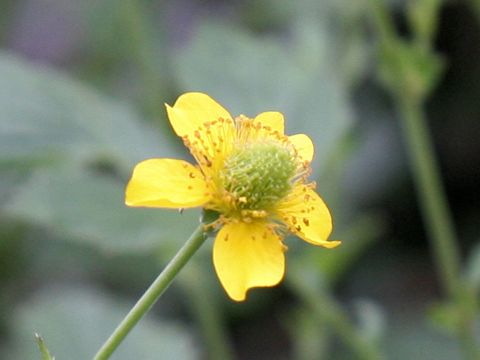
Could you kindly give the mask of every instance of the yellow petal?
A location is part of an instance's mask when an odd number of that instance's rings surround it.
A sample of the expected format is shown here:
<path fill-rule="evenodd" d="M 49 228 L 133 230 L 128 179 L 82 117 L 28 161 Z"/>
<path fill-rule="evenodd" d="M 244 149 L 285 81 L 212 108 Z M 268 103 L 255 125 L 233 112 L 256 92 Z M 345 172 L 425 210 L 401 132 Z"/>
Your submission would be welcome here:
<path fill-rule="evenodd" d="M 255 117 L 254 122 L 260 122 L 264 128 L 265 127 L 270 128 L 272 132 L 278 132 L 279 135 L 284 135 L 284 117 L 282 113 L 278 112 L 272 112 L 264 112 L 260 114 Z"/>
<path fill-rule="evenodd" d="M 207 185 L 202 174 L 197 168 L 185 161 L 172 159 L 150 159 L 141 162 L 135 167 L 131 178 L 127 186 L 125 203 L 129 206 L 176 208 L 185 208 L 201 206 L 209 200 Z"/>
<path fill-rule="evenodd" d="M 229 152 L 234 134 L 234 129 L 233 121 L 229 112 L 208 95 L 202 93 L 193 92 L 183 94 L 178 98 L 173 107 L 166 104 L 167 113 L 171 124 L 176 134 L 183 138 L 186 144 L 191 150 L 193 155 L 201 166 L 206 159 L 206 163 L 210 163 L 210 160 L 220 157 Z"/>
<path fill-rule="evenodd" d="M 307 135 L 303 134 L 298 134 L 289 136 L 290 143 L 294 146 L 302 160 L 310 162 L 312 161 L 314 154 L 314 146 L 312 140 Z"/>
<path fill-rule="evenodd" d="M 242 223 L 244 222 L 226 224 L 219 232 L 215 240 L 213 254 L 214 266 L 221 283 L 229 296 L 236 301 L 245 301 L 247 290 L 254 287 L 269 287 L 278 284 L 284 276 L 285 264 L 284 252 L 286 248 L 283 244 L 280 237 L 276 234 L 264 222 Z"/>
<path fill-rule="evenodd" d="M 329 210 L 324 202 L 314 190 L 304 185 L 299 185 L 293 191 L 292 195 L 286 200 L 278 206 L 277 213 L 291 231 L 304 240 L 314 245 L 318 245 L 330 248 L 340 245 L 341 241 L 329 241 L 327 240 L 332 230 L 332 219 Z"/>
<path fill-rule="evenodd" d="M 170 122 L 178 136 L 182 136 L 192 134 L 206 122 L 210 122 L 221 118 L 225 120 L 230 119 L 231 122 L 231 116 L 228 111 L 219 104 L 213 99 L 204 93 L 190 92 L 182 95 L 178 98 L 173 107 L 166 104 L 167 111 Z"/>

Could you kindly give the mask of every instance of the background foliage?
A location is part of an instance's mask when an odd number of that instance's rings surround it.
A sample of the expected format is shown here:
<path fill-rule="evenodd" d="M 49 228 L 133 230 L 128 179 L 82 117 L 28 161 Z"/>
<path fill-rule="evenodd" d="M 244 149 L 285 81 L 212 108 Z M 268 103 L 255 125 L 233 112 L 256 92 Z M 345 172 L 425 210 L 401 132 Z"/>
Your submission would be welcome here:
<path fill-rule="evenodd" d="M 230 303 L 217 281 L 211 263 L 211 242 L 207 242 L 150 314 L 120 348 L 114 359 L 197 358 L 282 359 L 337 359 L 376 358 L 377 351 L 390 359 L 461 359 L 453 331 L 457 309 L 444 299 L 427 242 L 404 153 L 395 101 L 381 84 L 391 88 L 409 76 L 429 97 L 425 105 L 460 240 L 464 277 L 478 297 L 480 282 L 480 251 L 478 246 L 480 155 L 478 140 L 480 108 L 480 17 L 478 1 L 384 1 L 401 38 L 431 42 L 434 58 L 403 48 L 400 62 L 393 64 L 378 49 L 378 29 L 372 24 L 370 1 L 326 0 L 195 1 L 89 0 L 4 0 L 0 2 L 0 286 L 0 358 L 27 359 L 39 358 L 33 334 L 39 331 L 56 359 L 85 359 L 91 357 L 132 304 L 196 227 L 199 212 L 128 209 L 123 205 L 124 187 L 134 163 L 150 157 L 189 157 L 169 127 L 163 105 L 186 91 L 205 91 L 234 113 L 252 115 L 268 110 L 280 110 L 287 116 L 287 133 L 308 133 L 315 142 L 314 176 L 318 190 L 331 207 L 336 223 L 334 237 L 345 241 L 337 251 L 319 250 L 289 238 L 287 281 L 277 288 L 251 291 L 246 303 Z M 387 66 L 399 66 L 395 76 L 385 70 Z"/>

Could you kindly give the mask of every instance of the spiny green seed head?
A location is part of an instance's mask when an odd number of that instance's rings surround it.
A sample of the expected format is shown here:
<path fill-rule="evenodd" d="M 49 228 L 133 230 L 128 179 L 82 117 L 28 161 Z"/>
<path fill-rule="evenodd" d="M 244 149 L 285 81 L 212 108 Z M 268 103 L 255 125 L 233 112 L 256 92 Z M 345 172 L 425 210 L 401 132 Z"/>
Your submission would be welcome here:
<path fill-rule="evenodd" d="M 238 208 L 249 210 L 267 210 L 276 202 L 285 196 L 291 188 L 291 183 L 296 171 L 297 165 L 295 160 L 288 148 L 283 147 L 275 143 L 258 143 L 247 145 L 233 154 L 226 160 L 224 169 L 221 174 L 224 189 L 235 198 Z"/>

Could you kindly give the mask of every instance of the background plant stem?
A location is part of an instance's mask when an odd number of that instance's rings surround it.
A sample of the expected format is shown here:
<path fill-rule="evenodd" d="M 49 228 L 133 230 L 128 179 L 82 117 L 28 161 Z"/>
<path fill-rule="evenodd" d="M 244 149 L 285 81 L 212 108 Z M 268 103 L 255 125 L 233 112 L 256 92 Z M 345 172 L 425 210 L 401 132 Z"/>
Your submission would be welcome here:
<path fill-rule="evenodd" d="M 339 337 L 350 349 L 355 356 L 355 359 L 366 360 L 380 360 L 384 358 L 376 345 L 361 337 L 360 333 L 352 323 L 347 315 L 339 304 L 329 294 L 326 289 L 319 290 L 312 288 L 311 284 L 307 283 L 292 272 L 289 273 L 289 284 L 313 312 L 318 319 L 332 328 Z"/>
<path fill-rule="evenodd" d="M 158 119 L 163 113 L 163 103 L 161 99 L 167 99 L 167 90 L 163 84 L 168 82 L 162 81 L 162 77 L 159 71 L 166 71 L 167 65 L 158 50 L 158 46 L 163 39 L 157 39 L 163 33 L 159 31 L 154 32 L 151 25 L 148 11 L 145 4 L 139 0 L 123 0 L 121 4 L 124 16 L 124 26 L 131 52 L 128 55 L 134 63 L 140 77 L 144 112 L 152 119 Z"/>
<path fill-rule="evenodd" d="M 421 106 L 407 96 L 398 94 L 396 98 L 398 111 L 401 115 L 403 129 L 413 175 L 426 227 L 432 242 L 432 247 L 437 267 L 445 290 L 453 298 L 457 292 L 460 263 L 460 257 L 454 227 L 441 181 L 438 166 L 434 155 L 433 146 L 426 125 L 426 120 Z"/>
<path fill-rule="evenodd" d="M 185 278 L 183 289 L 187 292 L 187 296 L 190 300 L 188 304 L 199 325 L 201 333 L 208 351 L 208 358 L 212 360 L 229 360 L 234 359 L 233 350 L 230 345 L 224 325 L 222 321 L 222 314 L 218 310 L 215 299 L 214 299 L 206 286 L 197 280 L 200 279 L 205 279 L 204 271 L 202 267 L 198 266 L 191 266 L 183 272 L 180 279 Z"/>
<path fill-rule="evenodd" d="M 102 346 L 95 356 L 93 360 L 104 360 L 108 359 L 136 324 L 149 310 L 168 287 L 178 273 L 203 243 L 207 237 L 204 231 L 204 225 L 201 223 L 191 236 L 186 242 L 142 296 Z"/>
<path fill-rule="evenodd" d="M 402 41 L 394 29 L 394 22 L 387 9 L 383 0 L 370 0 L 373 19 L 379 35 L 380 46 L 389 52 L 391 56 L 396 56 L 396 67 L 383 67 L 395 81 L 387 84 L 402 122 L 402 128 L 418 197 L 424 221 L 430 240 L 436 266 L 440 279 L 441 284 L 451 303 L 455 305 L 458 315 L 456 334 L 462 346 L 465 356 L 470 359 L 480 359 L 480 352 L 475 337 L 474 319 L 475 314 L 474 295 L 466 286 L 461 275 L 461 261 L 457 238 L 450 210 L 442 183 L 439 169 L 430 135 L 427 126 L 427 121 L 423 108 L 426 98 L 429 93 L 425 88 L 420 93 L 413 83 L 406 80 L 406 75 L 416 74 L 411 79 L 421 76 L 415 69 L 406 67 L 404 59 L 400 58 L 401 54 L 394 51 L 396 46 L 402 46 Z M 431 42 L 423 50 L 433 54 Z M 434 12 L 431 16 L 438 16 L 438 12 Z M 433 42 L 433 31 L 429 40 Z M 400 74 L 395 74 L 400 70 L 404 71 Z M 413 67 L 414 63 L 409 64 Z"/>
<path fill-rule="evenodd" d="M 466 357 L 473 360 L 480 358 L 480 354 L 476 342 L 474 328 L 474 309 L 472 314 L 469 304 L 471 303 L 469 297 L 474 295 L 464 289 L 463 282 L 460 276 L 460 266 L 461 262 L 452 218 L 443 187 L 440 180 L 440 175 L 431 140 L 427 129 L 425 116 L 419 103 L 407 95 L 396 94 L 398 111 L 401 115 L 405 140 L 409 154 L 411 166 L 425 224 L 431 240 L 437 270 L 440 276 L 442 285 L 452 301 L 455 301 L 459 309 L 459 317 L 457 333 Z"/>

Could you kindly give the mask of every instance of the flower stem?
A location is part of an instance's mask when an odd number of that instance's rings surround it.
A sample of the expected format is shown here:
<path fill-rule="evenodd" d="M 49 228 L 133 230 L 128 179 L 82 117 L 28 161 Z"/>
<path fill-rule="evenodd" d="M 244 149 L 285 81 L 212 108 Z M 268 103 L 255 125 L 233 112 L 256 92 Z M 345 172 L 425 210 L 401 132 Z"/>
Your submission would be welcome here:
<path fill-rule="evenodd" d="M 93 360 L 104 360 L 108 359 L 136 324 L 149 310 L 171 283 L 177 274 L 199 248 L 207 238 L 203 224 L 200 224 L 199 226 L 151 285 L 133 307 L 96 354 Z"/>
<path fill-rule="evenodd" d="M 290 275 L 290 284 L 296 291 L 296 292 L 319 319 L 330 326 L 344 343 L 348 346 L 358 359 L 365 360 L 382 360 L 383 356 L 376 344 L 368 341 L 362 337 L 350 320 L 348 316 L 325 289 L 319 291 L 314 289 L 311 285 L 306 284 L 300 278 Z"/>
<path fill-rule="evenodd" d="M 457 334 L 467 359 L 479 359 L 480 351 L 475 337 L 474 310 L 472 312 L 470 304 L 475 295 L 466 290 L 460 275 L 461 263 L 457 240 L 451 215 L 441 181 L 437 163 L 434 155 L 433 146 L 426 125 L 426 119 L 422 110 L 421 104 L 410 96 L 397 94 L 397 107 L 402 116 L 404 136 L 407 142 L 411 165 L 424 219 L 430 238 L 436 264 L 444 289 L 451 301 L 457 302 L 459 316 Z"/>
<path fill-rule="evenodd" d="M 420 105 L 411 100 L 406 95 L 397 99 L 397 104 L 403 123 L 403 130 L 418 195 L 425 223 L 432 242 L 432 246 L 437 267 L 445 290 L 450 297 L 454 298 L 457 291 L 460 262 L 460 258 L 454 228 L 441 181 L 436 160 L 434 156 L 433 147 L 426 125 L 426 120 Z"/>
<path fill-rule="evenodd" d="M 425 225 L 430 239 L 431 246 L 440 280 L 450 302 L 454 303 L 458 312 L 457 335 L 467 359 L 480 359 L 480 351 L 475 338 L 475 305 L 475 294 L 466 286 L 461 274 L 461 261 L 457 238 L 452 218 L 442 183 L 430 135 L 428 130 L 423 107 L 431 85 L 425 78 L 422 91 L 412 86 L 412 82 L 404 81 L 406 71 L 418 79 L 420 73 L 415 68 L 415 62 L 406 63 L 400 52 L 395 55 L 395 47 L 400 45 L 400 40 L 393 28 L 394 21 L 389 14 L 383 1 L 379 0 L 370 0 L 374 21 L 379 34 L 381 47 L 390 51 L 390 56 L 396 56 L 394 66 L 385 62 L 383 70 L 392 78 L 397 79 L 387 84 L 401 118 L 413 175 Z M 425 48 L 432 54 L 430 50 L 431 44 L 427 44 Z"/>
<path fill-rule="evenodd" d="M 347 315 L 339 305 L 330 295 L 325 292 L 323 292 L 321 297 L 316 299 L 310 299 L 310 304 L 317 314 L 330 324 L 330 325 L 342 340 L 355 354 L 360 360 L 377 360 L 384 359 L 378 348 L 373 343 L 368 342 L 359 335 L 359 331 L 355 328 Z"/>

